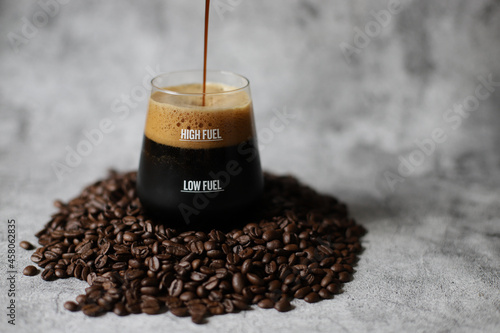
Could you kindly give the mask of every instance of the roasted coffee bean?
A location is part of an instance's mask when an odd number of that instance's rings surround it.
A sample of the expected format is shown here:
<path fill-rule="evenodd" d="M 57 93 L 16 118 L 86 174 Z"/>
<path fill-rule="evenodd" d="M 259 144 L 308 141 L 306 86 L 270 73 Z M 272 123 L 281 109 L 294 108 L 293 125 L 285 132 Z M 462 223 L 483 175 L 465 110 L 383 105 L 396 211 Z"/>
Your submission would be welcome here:
<path fill-rule="evenodd" d="M 247 273 L 246 276 L 247 279 L 251 284 L 261 286 L 265 285 L 265 281 L 256 274 L 252 273 Z"/>
<path fill-rule="evenodd" d="M 178 279 L 175 279 L 170 286 L 169 291 L 169 295 L 177 297 L 178 296 L 182 293 L 183 289 L 183 281 Z"/>
<path fill-rule="evenodd" d="M 220 281 L 218 279 L 214 278 L 214 279 L 209 280 L 203 284 L 204 288 L 208 290 L 212 290 L 216 288 L 219 284 Z"/>
<path fill-rule="evenodd" d="M 327 287 L 333 280 L 333 275 L 325 275 L 321 281 L 320 284 L 322 287 Z"/>
<path fill-rule="evenodd" d="M 225 309 L 223 305 L 220 303 L 216 303 L 218 304 L 212 305 L 207 307 L 207 309 L 211 315 L 220 315 L 225 313 Z"/>
<path fill-rule="evenodd" d="M 127 242 L 133 242 L 138 239 L 138 238 L 137 234 L 130 232 L 129 233 L 128 231 L 123 234 L 123 240 Z"/>
<path fill-rule="evenodd" d="M 28 266 L 23 269 L 23 274 L 27 276 L 33 276 L 37 274 L 38 274 L 38 270 L 35 266 L 31 265 Z"/>
<path fill-rule="evenodd" d="M 85 303 L 87 299 L 86 295 L 78 295 L 76 298 L 77 303 L 79 304 L 83 304 Z"/>
<path fill-rule="evenodd" d="M 170 312 L 176 316 L 180 317 L 184 317 L 190 314 L 187 307 L 178 307 L 176 308 L 172 308 L 171 307 Z"/>
<path fill-rule="evenodd" d="M 323 288 L 321 289 L 320 289 L 318 293 L 321 298 L 326 299 L 332 298 L 332 295 L 327 289 Z"/>
<path fill-rule="evenodd" d="M 281 234 L 278 231 L 274 230 L 268 230 L 263 233 L 262 238 L 264 240 L 267 242 L 281 238 Z"/>
<path fill-rule="evenodd" d="M 36 252 L 32 254 L 31 257 L 32 262 L 37 263 L 41 262 L 43 259 L 43 255 L 39 253 Z"/>
<path fill-rule="evenodd" d="M 249 304 L 241 300 L 236 299 L 235 298 L 232 302 L 235 308 L 239 310 L 244 310 L 248 309 L 249 305 Z"/>
<path fill-rule="evenodd" d="M 101 315 L 104 311 L 105 310 L 98 305 L 96 304 L 87 304 L 83 306 L 82 307 L 82 311 L 85 315 L 93 317 Z"/>
<path fill-rule="evenodd" d="M 294 297 L 297 298 L 302 299 L 306 297 L 312 290 L 310 286 L 306 286 L 304 287 L 299 289 L 295 292 Z"/>
<path fill-rule="evenodd" d="M 342 272 L 343 270 L 344 272 L 344 268 L 342 264 L 336 264 L 332 266 L 332 271 L 338 273 Z"/>
<path fill-rule="evenodd" d="M 268 250 L 273 251 L 281 248 L 283 244 L 282 243 L 278 238 L 267 243 L 266 246 Z"/>
<path fill-rule="evenodd" d="M 70 301 L 68 301 L 64 303 L 64 308 L 70 311 L 74 312 L 79 310 L 80 308 L 78 304 L 74 302 Z"/>
<path fill-rule="evenodd" d="M 212 290 L 209 295 L 208 298 L 212 301 L 216 301 L 218 302 L 222 300 L 224 296 L 222 292 L 218 290 Z"/>
<path fill-rule="evenodd" d="M 244 274 L 246 275 L 250 270 L 253 264 L 251 259 L 246 259 L 243 263 L 241 269 L 242 274 Z"/>
<path fill-rule="evenodd" d="M 222 303 L 224 307 L 226 313 L 231 313 L 235 312 L 236 308 L 233 302 L 233 300 L 229 299 L 226 298 Z"/>
<path fill-rule="evenodd" d="M 268 298 L 265 298 L 263 299 L 257 303 L 258 306 L 265 309 L 272 308 L 275 306 L 275 302 L 272 300 Z"/>
<path fill-rule="evenodd" d="M 121 316 L 136 313 L 158 314 L 165 305 L 175 316 L 190 316 L 195 323 L 203 323 L 206 316 L 246 310 L 251 304 L 284 312 L 291 310 L 290 300 L 294 297 L 313 303 L 339 293 L 342 283 L 352 280 L 353 264 L 358 260 L 357 255 L 362 250 L 360 238 L 366 231 L 349 217 L 345 206 L 332 197 L 323 196 L 300 184 L 292 177 L 265 175 L 266 187 L 263 198 L 262 218 L 227 233 L 214 229 L 208 233 L 201 231 L 178 231 L 148 217 L 144 211 L 136 192 L 136 173 L 120 174 L 113 171 L 108 178 L 87 187 L 80 196 L 67 203 L 57 202 L 59 211 L 36 236 L 41 247 L 32 254 L 31 260 L 43 268 L 42 278 L 47 281 L 71 276 L 88 281 L 90 287 L 74 301 L 63 304 L 69 310 L 80 310 L 90 317 L 112 311 Z M 22 271 L 26 276 L 38 273 L 36 266 L 28 266 Z M 29 248 L 28 243 L 20 242 L 21 248 Z"/>
<path fill-rule="evenodd" d="M 48 281 L 54 280 L 56 278 L 55 273 L 53 269 L 49 268 L 50 269 L 46 269 L 42 272 L 41 276 L 43 280 Z"/>
<path fill-rule="evenodd" d="M 153 296 L 159 293 L 159 291 L 158 287 L 152 286 L 147 286 L 145 287 L 141 287 L 140 289 L 141 293 L 145 295 L 149 295 Z"/>
<path fill-rule="evenodd" d="M 198 324 L 202 323 L 205 316 L 207 312 L 207 309 L 205 305 L 201 303 L 198 303 L 194 304 L 190 304 L 188 308 L 190 314 L 193 322 Z"/>
<path fill-rule="evenodd" d="M 316 292 L 312 292 L 310 293 L 304 297 L 304 300 L 309 303 L 314 303 L 319 301 L 320 299 L 319 295 Z"/>
<path fill-rule="evenodd" d="M 352 275 L 348 272 L 344 271 L 344 272 L 339 273 L 339 278 L 338 276 L 339 281 L 344 283 L 352 280 Z"/>
<path fill-rule="evenodd" d="M 238 272 L 234 274 L 232 278 L 232 284 L 233 288 L 236 293 L 241 293 L 241 292 L 245 286 L 245 282 L 242 273 Z"/>
<path fill-rule="evenodd" d="M 138 303 L 127 303 L 125 306 L 126 310 L 130 313 L 134 314 L 138 314 L 142 312 L 142 311 L 140 303 L 136 302 Z"/>
<path fill-rule="evenodd" d="M 97 303 L 101 308 L 101 309 L 105 310 L 105 312 L 109 311 L 113 309 L 113 305 L 111 302 L 112 300 L 107 299 L 110 297 L 103 297 L 99 299 L 98 299 Z"/>
<path fill-rule="evenodd" d="M 334 294 L 338 294 L 340 289 L 339 285 L 334 283 L 332 283 L 328 285 L 326 289 L 331 293 Z"/>
<path fill-rule="evenodd" d="M 106 255 L 100 255 L 96 258 L 95 263 L 95 267 L 98 269 L 105 267 L 107 263 L 108 256 Z"/>
<path fill-rule="evenodd" d="M 26 241 L 21 241 L 19 244 L 20 247 L 26 250 L 31 250 L 35 248 L 30 242 Z"/>
<path fill-rule="evenodd" d="M 196 294 L 194 292 L 190 291 L 186 291 L 179 295 L 179 299 L 184 302 L 187 302 L 195 298 L 196 296 Z"/>
<path fill-rule="evenodd" d="M 159 280 L 155 277 L 147 277 L 141 280 L 141 286 L 145 287 L 146 286 L 158 286 L 159 284 Z"/>
<path fill-rule="evenodd" d="M 125 278 L 130 281 L 133 280 L 135 280 L 143 277 L 146 273 L 145 271 L 138 269 L 128 269 L 125 273 Z"/>
<path fill-rule="evenodd" d="M 56 277 L 59 278 L 66 278 L 67 276 L 66 271 L 62 269 L 56 269 L 54 272 Z"/>
<path fill-rule="evenodd" d="M 200 272 L 192 272 L 190 276 L 191 280 L 198 282 L 204 281 L 207 277 L 207 275 Z"/>
<path fill-rule="evenodd" d="M 125 305 L 124 304 L 120 302 L 121 303 L 116 303 L 114 306 L 113 312 L 117 315 L 120 316 L 124 316 L 129 314 L 129 313 L 126 309 Z"/>
<path fill-rule="evenodd" d="M 283 298 L 282 299 L 275 303 L 274 308 L 280 312 L 286 312 L 291 310 L 292 308 L 291 304 L 290 303 L 287 299 Z"/>
<path fill-rule="evenodd" d="M 161 267 L 161 263 L 157 256 L 152 256 L 149 261 L 149 265 L 148 266 L 150 271 L 155 272 L 159 271 Z"/>
<path fill-rule="evenodd" d="M 159 313 L 161 308 L 160 305 L 159 301 L 156 299 L 151 297 L 141 303 L 141 309 L 143 313 L 152 314 L 157 314 Z"/>

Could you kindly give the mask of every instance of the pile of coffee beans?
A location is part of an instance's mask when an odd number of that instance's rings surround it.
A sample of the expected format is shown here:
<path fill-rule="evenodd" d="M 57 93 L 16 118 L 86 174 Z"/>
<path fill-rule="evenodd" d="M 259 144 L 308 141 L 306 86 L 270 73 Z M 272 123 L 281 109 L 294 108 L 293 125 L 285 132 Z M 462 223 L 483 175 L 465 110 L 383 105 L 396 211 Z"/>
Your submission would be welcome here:
<path fill-rule="evenodd" d="M 347 207 L 332 197 L 319 194 L 290 176 L 277 176 L 266 174 L 262 219 L 225 233 L 216 229 L 206 232 L 198 230 L 180 231 L 155 222 L 144 213 L 136 193 L 136 172 L 122 174 L 112 171 L 108 178 L 85 188 L 80 196 L 66 203 L 56 201 L 55 205 L 59 210 L 37 235 L 41 246 L 31 255 L 31 260 L 43 269 L 40 277 L 47 281 L 71 277 L 87 281 L 90 286 L 73 301 L 65 302 L 64 307 L 71 311 L 80 311 L 89 316 L 98 316 L 111 311 L 121 316 L 136 313 L 156 314 L 169 311 L 178 316 L 191 316 L 194 323 L 203 323 L 207 316 L 242 311 L 254 304 L 262 308 L 274 308 L 279 311 L 291 311 L 290 299 L 299 298 L 311 303 L 330 298 L 340 292 L 343 283 L 351 281 L 357 257 L 361 250 L 360 238 L 366 230 L 348 216 Z M 33 266 L 27 266 L 24 275 L 37 275 L 38 269 Z M 23 248 L 30 249 L 29 243 L 23 243 Z"/>

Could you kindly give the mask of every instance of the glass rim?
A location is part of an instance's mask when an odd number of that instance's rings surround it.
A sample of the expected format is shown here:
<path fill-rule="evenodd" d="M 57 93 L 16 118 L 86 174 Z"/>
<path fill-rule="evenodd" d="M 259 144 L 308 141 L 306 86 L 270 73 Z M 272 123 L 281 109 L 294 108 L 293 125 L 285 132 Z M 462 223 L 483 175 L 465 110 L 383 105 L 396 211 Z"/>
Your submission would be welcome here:
<path fill-rule="evenodd" d="M 153 88 L 164 93 L 172 95 L 182 96 L 186 96 L 221 95 L 228 94 L 240 91 L 248 88 L 250 83 L 248 79 L 242 75 L 230 71 L 218 70 L 207 70 L 207 78 L 209 73 L 216 73 L 234 76 L 239 78 L 243 80 L 242 86 L 237 88 L 221 92 L 189 93 L 183 93 L 163 88 L 156 85 L 154 81 L 161 77 L 168 76 L 175 74 L 188 73 L 193 73 L 198 72 L 203 75 L 203 70 L 184 70 L 169 72 L 165 72 L 160 74 L 156 76 L 151 80 L 151 84 Z M 221 82 L 214 82 L 217 83 L 223 83 Z"/>

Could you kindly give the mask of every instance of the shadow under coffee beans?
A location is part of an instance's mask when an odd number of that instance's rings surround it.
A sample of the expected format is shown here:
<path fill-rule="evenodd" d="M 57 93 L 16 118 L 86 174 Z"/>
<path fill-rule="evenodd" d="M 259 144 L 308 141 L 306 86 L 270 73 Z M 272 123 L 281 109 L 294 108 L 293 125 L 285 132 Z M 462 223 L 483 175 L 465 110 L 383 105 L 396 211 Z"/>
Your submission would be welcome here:
<path fill-rule="evenodd" d="M 339 293 L 342 283 L 351 281 L 354 265 L 361 250 L 360 238 L 367 231 L 348 216 L 347 206 L 330 196 L 319 194 L 290 176 L 265 175 L 265 185 L 261 217 L 243 227 L 226 232 L 215 230 L 208 232 L 197 230 L 179 231 L 157 223 L 145 214 L 136 193 L 136 172 L 120 174 L 112 171 L 109 177 L 85 188 L 81 194 L 67 203 L 56 201 L 55 205 L 59 210 L 37 235 L 40 245 L 31 256 L 32 261 L 42 268 L 42 279 L 49 281 L 61 278 L 74 277 L 87 281 L 90 286 L 72 302 L 65 302 L 64 307 L 72 312 L 80 310 L 89 316 L 98 316 L 112 311 L 119 315 L 134 313 L 156 314 L 169 311 L 178 316 L 190 316 L 195 323 L 202 323 L 207 316 L 242 311 L 255 304 L 262 308 L 274 308 L 279 311 L 291 310 L 290 299 L 299 298 L 311 303 L 330 298 Z M 36 274 L 32 265 L 26 275 Z"/>

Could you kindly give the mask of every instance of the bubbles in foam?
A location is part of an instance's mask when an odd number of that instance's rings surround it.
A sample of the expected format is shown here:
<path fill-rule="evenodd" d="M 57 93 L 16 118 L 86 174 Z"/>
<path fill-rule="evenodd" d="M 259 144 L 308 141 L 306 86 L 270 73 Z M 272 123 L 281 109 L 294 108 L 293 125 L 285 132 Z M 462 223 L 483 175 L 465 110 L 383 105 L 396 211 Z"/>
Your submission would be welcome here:
<path fill-rule="evenodd" d="M 158 143 L 175 147 L 196 149 L 224 147 L 236 145 L 253 137 L 255 133 L 251 100 L 247 92 L 241 90 L 233 91 L 234 87 L 216 83 L 207 83 L 207 93 L 204 106 L 202 106 L 202 95 L 195 95 L 202 92 L 202 84 L 188 84 L 165 88 L 169 93 L 158 91 L 153 94 L 150 99 L 145 131 L 145 135 L 150 139 Z M 199 131 L 201 140 L 203 131 L 218 129 L 218 134 L 222 137 L 222 141 L 203 141 L 199 140 L 181 141 L 181 133 L 183 129 Z M 228 92 L 224 94 L 212 94 L 212 93 Z"/>

